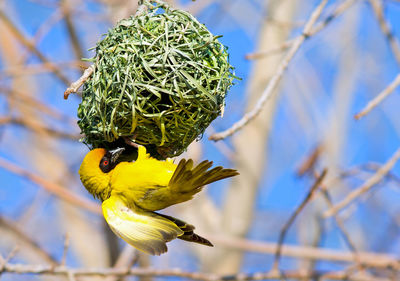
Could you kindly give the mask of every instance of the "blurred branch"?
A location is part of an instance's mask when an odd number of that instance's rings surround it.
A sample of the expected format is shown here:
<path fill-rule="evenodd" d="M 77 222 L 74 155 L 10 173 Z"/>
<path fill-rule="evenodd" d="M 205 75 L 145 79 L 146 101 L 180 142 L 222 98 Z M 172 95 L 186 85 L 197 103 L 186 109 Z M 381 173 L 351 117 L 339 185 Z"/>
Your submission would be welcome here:
<path fill-rule="evenodd" d="M 72 20 L 72 16 L 71 11 L 69 0 L 61 0 L 60 3 L 61 9 L 64 16 L 65 21 L 67 29 L 71 42 L 72 47 L 74 52 L 77 59 L 81 59 L 84 57 L 82 45 L 81 45 L 76 29 Z"/>
<path fill-rule="evenodd" d="M 64 93 L 64 99 L 68 99 L 68 96 L 72 93 L 76 93 L 80 87 L 84 84 L 93 73 L 95 69 L 95 65 L 92 65 L 87 68 L 79 79 L 72 83 L 70 85 L 66 90 Z M 139 5 L 135 14 L 135 17 L 141 14 L 146 11 L 146 6 L 144 2 L 142 1 L 138 1 Z M 153 1 L 160 4 L 165 4 L 165 1 L 155 0 Z"/>
<path fill-rule="evenodd" d="M 45 103 L 33 96 L 19 90 L 10 89 L 8 88 L 4 88 L 0 86 L 0 93 L 4 92 L 8 96 L 6 97 L 13 100 L 18 101 L 24 105 L 36 110 L 49 116 L 54 119 L 60 120 L 64 124 L 68 124 L 71 126 L 76 127 L 76 120 L 68 115 L 61 112 L 57 109 Z M 74 140 L 78 135 L 72 135 L 67 138 L 73 136 Z M 44 125 L 40 124 L 41 128 Z"/>
<path fill-rule="evenodd" d="M 23 230 L 18 227 L 15 223 L 9 220 L 2 216 L 0 216 L 0 226 L 1 226 L 9 231 L 13 233 L 13 237 L 18 241 L 28 244 L 28 248 L 32 249 L 36 254 L 46 262 L 51 264 L 55 266 L 55 265 L 59 264 L 58 263 L 55 258 L 54 258 L 36 243 L 29 235 L 25 234 Z"/>
<path fill-rule="evenodd" d="M 222 132 L 214 134 L 209 137 L 210 140 L 218 141 L 232 135 L 233 134 L 244 127 L 248 123 L 258 116 L 267 101 L 271 98 L 272 94 L 279 83 L 289 64 L 303 43 L 304 43 L 305 39 L 309 37 L 309 33 L 313 26 L 320 16 L 324 8 L 328 1 L 326 0 L 322 0 L 318 6 L 314 9 L 310 17 L 305 25 L 301 36 L 297 37 L 294 42 L 292 46 L 281 62 L 262 94 L 261 97 L 253 110 L 247 113 L 243 116 L 241 120 L 237 121 L 232 127 Z"/>
<path fill-rule="evenodd" d="M 301 246 L 282 244 L 281 249 L 281 256 L 303 259 L 327 261 L 332 262 L 346 262 L 350 263 L 354 262 L 354 253 L 346 251 L 342 251 L 333 249 L 328 249 L 319 247 Z M 248 252 L 271 254 L 275 254 L 278 247 L 278 243 L 270 243 L 245 239 L 207 234 L 207 237 L 218 247 L 223 247 L 235 249 Z M 392 255 L 368 252 L 358 252 L 360 263 L 368 267 L 375 268 L 392 268 L 396 270 L 400 270 L 400 262 L 398 258 Z"/>
<path fill-rule="evenodd" d="M 52 67 L 53 63 L 49 62 L 47 63 L 41 63 L 24 65 L 11 67 L 4 69 L 0 71 L 0 78 L 3 78 L 5 76 L 13 76 L 28 75 L 32 75 L 50 72 L 52 72 Z M 87 63 L 80 61 L 72 61 L 70 62 L 59 62 L 56 64 L 60 67 L 64 68 L 85 69 L 88 67 Z"/>
<path fill-rule="evenodd" d="M 331 208 L 324 212 L 323 216 L 326 218 L 333 216 L 341 210 L 346 207 L 363 194 L 370 190 L 374 186 L 382 180 L 390 171 L 400 158 L 400 147 L 386 163 L 379 168 L 376 173 L 373 174 L 366 182 L 356 189 L 351 192 L 341 201 Z"/>
<path fill-rule="evenodd" d="M 3 272 L 21 274 L 61 275 L 68 276 L 100 276 L 104 277 L 109 276 L 134 276 L 177 277 L 195 280 L 215 281 L 220 280 L 249 280 L 280 279 L 284 278 L 293 279 L 319 279 L 365 281 L 389 281 L 393 279 L 375 277 L 370 275 L 360 275 L 356 274 L 352 275 L 342 271 L 334 272 L 330 272 L 316 271 L 308 273 L 302 270 L 298 270 L 279 272 L 270 271 L 265 273 L 261 272 L 251 274 L 241 273 L 234 275 L 220 275 L 208 273 L 193 272 L 189 272 L 178 269 L 164 269 L 166 270 L 151 268 L 127 268 L 123 269 L 117 268 L 73 268 L 62 266 L 55 267 L 43 265 L 29 265 L 5 263 L 3 266 Z"/>
<path fill-rule="evenodd" d="M 336 18 L 342 14 L 354 4 L 358 0 L 346 0 L 339 5 L 334 11 L 334 12 L 327 17 L 321 22 L 316 24 L 311 30 L 308 34 L 308 37 L 314 36 L 314 35 L 322 30 L 332 22 Z M 271 55 L 285 51 L 290 48 L 301 35 L 289 40 L 283 43 L 279 46 L 272 48 L 269 50 L 248 54 L 244 57 L 249 60 L 258 59 Z"/>
<path fill-rule="evenodd" d="M 91 201 L 70 191 L 63 187 L 55 183 L 51 182 L 46 179 L 32 173 L 16 165 L 9 162 L 3 158 L 0 157 L 0 167 L 6 170 L 22 177 L 29 180 L 43 188 L 49 192 L 55 195 L 61 199 L 74 205 L 82 209 L 85 209 L 93 213 L 98 214 L 103 214 L 98 204 Z"/>
<path fill-rule="evenodd" d="M 300 212 L 302 211 L 307 204 L 313 197 L 316 191 L 319 187 L 323 181 L 327 173 L 327 169 L 324 169 L 322 173 L 317 178 L 304 199 L 300 205 L 299 205 L 295 211 L 290 217 L 288 221 L 286 222 L 281 231 L 278 240 L 278 245 L 276 249 L 275 257 L 273 267 L 273 269 L 277 270 L 278 268 L 280 258 L 282 249 L 282 245 L 284 241 L 287 232 Z"/>
<path fill-rule="evenodd" d="M 385 19 L 384 14 L 384 1 L 378 0 L 369 0 L 369 4 L 370 3 L 376 17 L 378 21 L 380 28 L 388 41 L 393 54 L 398 64 L 400 65 L 400 46 L 399 42 L 396 37 L 395 37 L 389 24 Z"/>
<path fill-rule="evenodd" d="M 41 123 L 32 119 L 28 118 L 15 117 L 11 116 L 8 116 L 4 117 L 0 117 L 0 127 L 1 125 L 10 124 L 19 125 L 32 130 L 39 133 L 43 133 L 47 135 L 52 137 L 68 139 L 73 140 L 75 141 L 80 139 L 80 136 L 76 134 L 72 134 L 61 131 L 56 130 L 45 126 Z"/>
<path fill-rule="evenodd" d="M 354 116 L 355 120 L 356 118 L 357 120 L 366 115 L 373 109 L 377 106 L 388 96 L 400 85 L 400 72 L 393 81 L 382 91 L 373 99 L 358 113 Z"/>
<path fill-rule="evenodd" d="M 49 68 L 51 68 L 53 73 L 66 85 L 69 85 L 70 83 L 69 79 L 64 75 L 59 67 L 55 64 L 50 61 L 42 52 L 38 50 L 34 44 L 24 36 L 1 9 L 0 10 L 0 18 L 13 34 L 26 48 L 34 54 L 44 63 L 45 63 L 49 64 Z"/>

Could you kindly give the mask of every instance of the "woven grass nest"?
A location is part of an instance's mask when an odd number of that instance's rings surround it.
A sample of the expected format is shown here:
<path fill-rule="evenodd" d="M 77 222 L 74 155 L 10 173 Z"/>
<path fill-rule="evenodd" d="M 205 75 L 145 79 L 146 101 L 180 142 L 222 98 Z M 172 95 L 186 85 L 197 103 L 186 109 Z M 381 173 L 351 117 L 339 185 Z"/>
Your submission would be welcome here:
<path fill-rule="evenodd" d="M 122 138 L 147 147 L 153 156 L 159 158 L 173 157 L 182 153 L 192 141 L 200 137 L 209 125 L 222 111 L 225 103 L 225 96 L 234 79 L 233 68 L 229 63 L 227 48 L 218 41 L 218 37 L 212 34 L 189 13 L 163 5 L 153 5 L 147 2 L 148 10 L 140 15 L 122 20 L 113 28 L 106 35 L 95 47 L 96 53 L 92 60 L 96 69 L 92 76 L 84 83 L 82 101 L 78 109 L 79 125 L 84 135 L 83 141 L 92 147 L 104 147 L 109 148 L 121 144 Z"/>

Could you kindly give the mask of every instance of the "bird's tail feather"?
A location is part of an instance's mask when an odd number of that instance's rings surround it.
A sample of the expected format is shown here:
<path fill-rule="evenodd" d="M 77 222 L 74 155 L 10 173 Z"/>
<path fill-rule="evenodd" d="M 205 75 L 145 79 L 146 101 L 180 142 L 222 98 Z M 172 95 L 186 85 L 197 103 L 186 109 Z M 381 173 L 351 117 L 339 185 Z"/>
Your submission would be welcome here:
<path fill-rule="evenodd" d="M 220 166 L 214 168 L 210 170 L 208 170 L 212 165 L 213 162 L 206 160 L 202 162 L 193 168 L 193 161 L 191 160 L 182 159 L 179 163 L 174 173 L 169 182 L 169 187 L 173 193 L 186 194 L 190 196 L 185 201 L 190 199 L 195 193 L 199 192 L 204 185 L 223 179 L 227 178 L 232 177 L 239 174 L 237 170 L 231 169 L 226 169 Z"/>
<path fill-rule="evenodd" d="M 171 221 L 177 225 L 183 232 L 184 233 L 176 238 L 178 238 L 185 241 L 192 242 L 208 246 L 213 247 L 213 245 L 210 241 L 205 238 L 200 236 L 194 232 L 195 227 L 183 221 L 173 217 L 167 215 L 156 213 L 159 215 Z"/>

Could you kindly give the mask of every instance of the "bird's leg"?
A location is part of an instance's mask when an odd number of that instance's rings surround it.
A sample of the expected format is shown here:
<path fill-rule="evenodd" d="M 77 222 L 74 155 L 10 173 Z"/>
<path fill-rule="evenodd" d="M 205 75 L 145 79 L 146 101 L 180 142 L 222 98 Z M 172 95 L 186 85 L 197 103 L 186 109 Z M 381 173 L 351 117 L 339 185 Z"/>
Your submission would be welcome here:
<path fill-rule="evenodd" d="M 126 144 L 135 148 L 138 148 L 139 146 L 136 142 L 135 144 L 136 134 L 135 134 L 131 137 L 123 137 L 124 140 Z"/>

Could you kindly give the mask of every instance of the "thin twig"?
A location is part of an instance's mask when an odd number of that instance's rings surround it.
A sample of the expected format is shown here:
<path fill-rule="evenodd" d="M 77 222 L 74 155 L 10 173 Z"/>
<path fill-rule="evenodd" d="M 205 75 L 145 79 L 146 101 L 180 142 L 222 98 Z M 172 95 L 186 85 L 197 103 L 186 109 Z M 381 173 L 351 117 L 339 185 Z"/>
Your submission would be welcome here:
<path fill-rule="evenodd" d="M 400 85 L 400 72 L 393 81 L 382 91 L 373 99 L 370 101 L 368 103 L 359 113 L 354 116 L 354 118 L 358 120 L 359 119 L 367 114 L 373 109 L 377 106 L 388 96 Z"/>
<path fill-rule="evenodd" d="M 392 52 L 398 64 L 400 65 L 400 46 L 399 42 L 396 37 L 395 37 L 389 24 L 385 19 L 384 14 L 384 2 L 380 0 L 368 0 L 371 5 L 375 15 L 378 21 L 380 28 L 388 41 Z"/>
<path fill-rule="evenodd" d="M 283 244 L 281 247 L 281 256 L 310 260 L 321 261 L 354 263 L 354 255 L 352 252 L 316 247 Z M 212 240 L 216 247 L 222 247 L 257 253 L 270 254 L 275 254 L 277 250 L 278 244 L 276 243 L 270 243 L 262 241 L 255 241 L 241 238 L 221 236 L 216 236 L 211 234 L 207 234 L 207 237 Z M 359 252 L 360 263 L 372 268 L 389 268 L 400 269 L 400 263 L 397 257 L 386 254 L 367 252 Z"/>
<path fill-rule="evenodd" d="M 390 171 L 400 158 L 400 148 L 398 148 L 388 161 L 378 169 L 376 173 L 371 176 L 367 181 L 359 187 L 348 194 L 344 199 L 328 210 L 322 215 L 326 218 L 333 216 L 341 210 L 346 207 L 363 194 L 370 190 L 374 186 L 382 180 Z"/>
<path fill-rule="evenodd" d="M 286 234 L 288 230 L 298 215 L 304 208 L 314 195 L 316 191 L 321 184 L 325 177 L 327 173 L 327 169 L 324 169 L 320 176 L 317 178 L 304 199 L 301 203 L 296 209 L 287 222 L 286 222 L 281 231 L 278 240 L 278 245 L 276 250 L 274 262 L 273 269 L 278 270 L 279 259 L 280 259 L 282 249 L 282 245 L 286 236 Z"/>
<path fill-rule="evenodd" d="M 22 126 L 33 131 L 40 133 L 46 134 L 52 137 L 67 139 L 76 141 L 80 139 L 80 136 L 77 134 L 73 134 L 53 129 L 45 126 L 41 123 L 37 121 L 30 118 L 25 118 L 9 116 L 5 116 L 7 117 L 0 117 L 0 125 L 11 124 Z"/>
<path fill-rule="evenodd" d="M 253 110 L 247 113 L 238 121 L 230 128 L 222 132 L 214 134 L 209 137 L 210 140 L 218 141 L 232 135 L 233 134 L 242 128 L 248 123 L 254 119 L 262 110 L 267 101 L 271 98 L 273 94 L 288 66 L 292 59 L 306 39 L 309 37 L 309 33 L 317 20 L 320 16 L 324 8 L 328 1 L 326 0 L 322 0 L 319 5 L 315 8 L 306 24 L 305 25 L 303 30 L 302 35 L 295 39 L 295 41 L 292 46 L 279 65 L 276 72 L 272 77 L 267 86 L 263 92 L 260 99 Z"/>
<path fill-rule="evenodd" d="M 48 253 L 37 243 L 30 237 L 33 235 L 28 235 L 13 222 L 9 220 L 2 216 L 0 216 L 0 226 L 1 226 L 9 231 L 13 234 L 13 238 L 15 238 L 19 241 L 25 243 L 30 246 L 27 247 L 30 248 L 40 257 L 47 263 L 49 263 L 53 265 L 57 265 L 58 263 L 55 258 L 54 258 Z"/>
<path fill-rule="evenodd" d="M 89 78 L 93 73 L 95 69 L 95 65 L 92 65 L 87 68 L 79 79 L 72 83 L 70 85 L 66 90 L 64 93 L 64 99 L 68 99 L 68 96 L 73 93 L 76 93 L 79 89 Z M 139 1 L 140 5 L 139 5 L 135 14 L 135 17 L 138 16 L 146 11 L 146 5 L 142 3 L 144 1 Z"/>
<path fill-rule="evenodd" d="M 72 93 L 76 93 L 78 90 L 87 80 L 93 73 L 95 69 L 95 67 L 96 66 L 92 65 L 87 68 L 79 79 L 71 84 L 66 90 L 64 93 L 64 99 L 68 99 L 68 96 Z"/>
<path fill-rule="evenodd" d="M 59 185 L 44 178 L 34 174 L 16 165 L 9 162 L 3 158 L 0 157 L 0 167 L 6 170 L 29 180 L 40 186 L 49 192 L 55 195 L 61 199 L 74 205 L 87 210 L 93 213 L 98 214 L 103 214 L 98 204 L 74 193 L 63 187 Z"/>
<path fill-rule="evenodd" d="M 34 44 L 21 33 L 4 12 L 0 9 L 0 17 L 5 25 L 6 25 L 16 38 L 28 49 L 40 59 L 43 63 L 47 63 L 50 67 L 52 71 L 65 85 L 69 85 L 70 83 L 69 79 L 64 75 L 59 67 L 55 64 L 50 61 L 42 52 L 38 50 Z"/>
<path fill-rule="evenodd" d="M 81 276 L 118 276 L 122 277 L 127 276 L 139 276 L 143 277 L 147 276 L 162 277 L 177 277 L 195 280 L 215 281 L 220 280 L 252 280 L 279 279 L 283 277 L 290 279 L 313 279 L 324 280 L 322 279 L 339 280 L 366 281 L 390 281 L 391 279 L 385 278 L 381 278 L 369 275 L 359 275 L 355 274 L 351 276 L 346 272 L 341 271 L 333 272 L 320 271 L 308 272 L 304 272 L 304 270 L 298 270 L 278 272 L 273 271 L 248 274 L 244 273 L 240 273 L 232 275 L 221 275 L 210 273 L 192 272 L 184 271 L 180 269 L 166 269 L 144 268 L 133 268 L 129 269 L 119 268 L 73 268 L 62 266 L 55 267 L 44 265 L 35 265 L 13 264 L 8 263 L 4 265 L 3 272 L 21 274 L 61 275 L 66 276 L 72 275 L 76 277 Z"/>
<path fill-rule="evenodd" d="M 69 36 L 73 50 L 77 59 L 82 59 L 84 55 L 83 53 L 83 49 L 80 41 L 74 24 L 72 18 L 71 9 L 70 4 L 68 0 L 62 0 L 61 2 L 60 0 L 60 5 L 64 18 Z"/>
<path fill-rule="evenodd" d="M 60 264 L 61 266 L 65 266 L 66 265 L 66 261 L 68 250 L 70 244 L 70 240 L 69 235 L 70 234 L 66 233 L 64 241 L 63 253 L 62 258 Z"/>
<path fill-rule="evenodd" d="M 354 4 L 358 0 L 346 0 L 339 5 L 334 11 L 333 13 L 328 16 L 322 21 L 316 24 L 309 33 L 309 37 L 313 36 L 322 30 L 326 27 L 336 18 L 342 14 Z M 250 60 L 263 58 L 263 57 L 271 55 L 285 51 L 291 47 L 294 43 L 297 38 L 301 36 L 301 35 L 293 39 L 288 40 L 284 42 L 278 46 L 265 51 L 260 51 L 255 53 L 247 54 L 245 58 Z"/>

